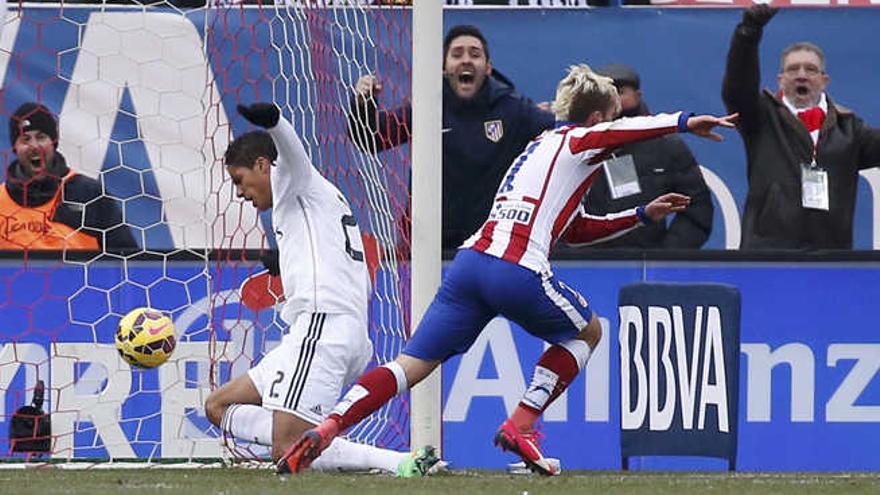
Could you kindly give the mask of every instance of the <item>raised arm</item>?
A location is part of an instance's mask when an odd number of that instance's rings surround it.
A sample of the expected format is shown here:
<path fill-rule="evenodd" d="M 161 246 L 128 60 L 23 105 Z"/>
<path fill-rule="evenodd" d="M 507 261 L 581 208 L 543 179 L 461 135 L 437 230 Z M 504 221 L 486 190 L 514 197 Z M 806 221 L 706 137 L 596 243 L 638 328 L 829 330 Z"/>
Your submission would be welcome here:
<path fill-rule="evenodd" d="M 662 114 L 620 119 L 603 123 L 587 128 L 578 128 L 573 130 L 569 146 L 573 154 L 586 153 L 585 159 L 601 155 L 603 151 L 615 148 L 631 142 L 641 141 L 676 132 L 690 132 L 698 136 L 717 141 L 723 140 L 722 136 L 714 132 L 715 127 L 733 128 L 738 117 L 737 113 L 721 117 L 709 115 L 694 116 L 681 112 L 671 114 Z"/>
<path fill-rule="evenodd" d="M 253 124 L 265 128 L 272 138 L 278 153 L 278 161 L 277 166 L 279 173 L 273 176 L 283 190 L 273 192 L 281 197 L 285 191 L 299 192 L 307 189 L 313 176 L 318 173 L 311 161 L 301 141 L 292 124 L 285 119 L 281 118 L 280 111 L 274 103 L 255 103 L 247 106 L 241 105 L 237 107 L 240 114 Z"/>
<path fill-rule="evenodd" d="M 580 207 L 576 216 L 562 235 L 562 240 L 568 244 L 576 246 L 583 246 L 595 244 L 619 237 L 642 225 L 658 222 L 671 213 L 684 211 L 690 203 L 690 197 L 676 193 L 667 193 L 657 198 L 645 206 L 641 206 L 620 212 L 613 213 L 602 216 L 589 215 Z"/>
<path fill-rule="evenodd" d="M 374 154 L 400 145 L 410 140 L 411 114 L 411 105 L 406 105 L 390 110 L 378 110 L 375 96 L 382 90 L 382 85 L 375 76 L 367 75 L 360 78 L 356 84 L 355 93 L 350 102 L 350 108 L 348 117 L 349 137 L 356 146 L 366 152 Z"/>
<path fill-rule="evenodd" d="M 562 235 L 562 241 L 573 246 L 586 246 L 610 240 L 621 236 L 650 221 L 644 214 L 644 206 L 601 216 L 587 214 L 581 207 L 577 215 Z"/>
<path fill-rule="evenodd" d="M 570 141 L 570 149 L 573 154 L 591 151 L 597 152 L 609 148 L 615 148 L 630 142 L 641 141 L 680 131 L 685 133 L 687 115 L 681 112 L 671 114 L 659 114 L 654 116 L 623 118 L 586 128 L 578 128 L 572 131 L 572 137 Z"/>
<path fill-rule="evenodd" d="M 732 113 L 737 112 L 742 115 L 741 126 L 746 129 L 750 128 L 758 119 L 758 103 L 760 92 L 760 75 L 759 46 L 764 27 L 779 9 L 765 4 L 755 4 L 744 12 L 742 21 L 737 25 L 732 38 L 728 54 L 722 89 L 722 97 L 728 111 Z"/>

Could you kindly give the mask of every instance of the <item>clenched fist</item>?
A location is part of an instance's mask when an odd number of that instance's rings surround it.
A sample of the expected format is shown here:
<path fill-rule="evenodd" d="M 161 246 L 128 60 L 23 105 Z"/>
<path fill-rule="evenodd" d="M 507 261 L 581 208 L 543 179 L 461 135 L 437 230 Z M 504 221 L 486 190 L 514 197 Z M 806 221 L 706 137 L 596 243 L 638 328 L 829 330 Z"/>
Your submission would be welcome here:
<path fill-rule="evenodd" d="M 743 23 L 746 25 L 757 28 L 763 28 L 778 11 L 779 7 L 772 7 L 767 4 L 755 4 L 743 12 Z"/>

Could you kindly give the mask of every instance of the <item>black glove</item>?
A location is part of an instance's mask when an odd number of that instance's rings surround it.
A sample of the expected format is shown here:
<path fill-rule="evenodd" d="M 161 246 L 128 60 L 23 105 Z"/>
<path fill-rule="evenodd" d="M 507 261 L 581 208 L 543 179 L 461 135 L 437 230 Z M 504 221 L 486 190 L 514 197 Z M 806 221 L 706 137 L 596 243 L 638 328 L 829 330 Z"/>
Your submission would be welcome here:
<path fill-rule="evenodd" d="M 22 406 L 12 415 L 9 426 L 8 438 L 10 439 L 10 450 L 14 452 L 37 453 L 47 453 L 51 451 L 52 442 L 51 423 L 50 415 L 46 414 L 42 409 L 44 399 L 45 383 L 39 379 L 34 389 L 33 405 Z"/>
<path fill-rule="evenodd" d="M 779 7 L 772 7 L 766 4 L 755 4 L 743 12 L 743 17 L 742 21 L 745 25 L 759 29 L 763 28 L 778 11 Z"/>
<path fill-rule="evenodd" d="M 247 120 L 253 124 L 265 128 L 271 128 L 278 124 L 280 116 L 280 111 L 274 103 L 254 103 L 247 106 L 239 104 L 237 107 L 238 112 Z"/>
<path fill-rule="evenodd" d="M 35 386 L 33 395 L 32 404 L 35 408 L 41 410 L 44 402 L 45 389 L 45 385 L 43 380 L 38 380 Z"/>
<path fill-rule="evenodd" d="M 260 258 L 262 263 L 270 275 L 275 276 L 280 275 L 279 252 L 278 250 L 267 250 L 262 254 Z"/>

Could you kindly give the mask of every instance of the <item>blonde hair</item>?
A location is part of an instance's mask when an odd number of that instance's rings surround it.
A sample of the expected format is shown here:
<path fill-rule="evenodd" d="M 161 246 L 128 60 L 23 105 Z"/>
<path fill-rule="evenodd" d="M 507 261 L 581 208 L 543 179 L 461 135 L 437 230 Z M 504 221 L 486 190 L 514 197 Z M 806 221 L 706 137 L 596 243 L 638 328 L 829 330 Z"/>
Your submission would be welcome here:
<path fill-rule="evenodd" d="M 596 111 L 605 112 L 614 104 L 616 113 L 620 112 L 620 104 L 617 90 L 612 79 L 595 73 L 587 64 L 577 64 L 569 67 L 566 75 L 558 84 L 555 100 L 552 107 L 557 120 L 564 121 L 571 121 L 579 124 L 586 122 L 590 114 Z"/>

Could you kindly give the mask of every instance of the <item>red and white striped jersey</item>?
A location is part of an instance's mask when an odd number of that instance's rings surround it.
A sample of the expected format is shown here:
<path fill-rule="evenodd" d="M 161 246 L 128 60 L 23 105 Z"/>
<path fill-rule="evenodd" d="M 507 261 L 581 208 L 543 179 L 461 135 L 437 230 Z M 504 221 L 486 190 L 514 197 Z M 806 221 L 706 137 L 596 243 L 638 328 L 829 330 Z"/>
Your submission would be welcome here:
<path fill-rule="evenodd" d="M 576 226 L 565 240 L 575 242 L 594 242 L 625 229 L 636 227 L 639 221 L 635 209 L 602 217 L 586 217 L 580 208 L 581 200 L 600 170 L 602 163 L 614 149 L 628 142 L 644 140 L 675 132 L 686 125 L 686 116 L 680 113 L 619 119 L 589 127 L 565 125 L 546 131 L 534 139 L 512 164 L 500 186 L 488 218 L 481 228 L 462 244 L 462 248 L 469 248 L 510 261 L 540 273 L 550 273 L 549 252 L 577 216 Z"/>
<path fill-rule="evenodd" d="M 580 204 L 576 215 L 569 225 L 563 232 L 561 239 L 567 244 L 575 246 L 585 246 L 595 244 L 619 237 L 625 234 L 649 221 L 646 217 L 644 206 L 637 207 L 618 212 L 607 214 L 603 216 L 589 215 L 584 209 L 583 204 Z"/>

